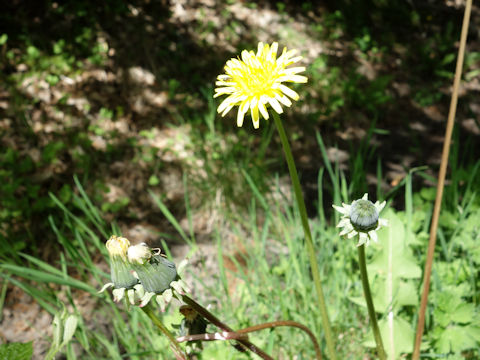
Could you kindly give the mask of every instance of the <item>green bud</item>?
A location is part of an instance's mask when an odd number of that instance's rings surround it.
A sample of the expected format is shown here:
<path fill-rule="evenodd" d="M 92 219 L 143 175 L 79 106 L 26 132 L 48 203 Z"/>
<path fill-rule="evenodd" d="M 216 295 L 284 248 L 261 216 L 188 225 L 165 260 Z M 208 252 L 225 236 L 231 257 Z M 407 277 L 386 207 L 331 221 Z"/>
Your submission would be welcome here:
<path fill-rule="evenodd" d="M 367 232 L 376 229 L 378 225 L 379 214 L 375 206 L 370 200 L 361 199 L 353 202 L 351 206 L 350 213 L 350 219 L 351 223 L 355 230 L 363 232 Z"/>
<path fill-rule="evenodd" d="M 160 255 L 153 255 L 143 264 L 136 262 L 132 262 L 131 265 L 132 269 L 135 270 L 139 279 L 142 284 L 145 291 L 160 294 L 170 288 L 170 283 L 176 279 L 177 275 L 175 264 Z"/>
<path fill-rule="evenodd" d="M 133 275 L 130 265 L 127 261 L 127 250 L 130 244 L 129 240 L 125 238 L 113 235 L 107 242 L 106 245 L 111 261 L 111 278 L 115 288 L 131 288 L 139 282 Z"/>

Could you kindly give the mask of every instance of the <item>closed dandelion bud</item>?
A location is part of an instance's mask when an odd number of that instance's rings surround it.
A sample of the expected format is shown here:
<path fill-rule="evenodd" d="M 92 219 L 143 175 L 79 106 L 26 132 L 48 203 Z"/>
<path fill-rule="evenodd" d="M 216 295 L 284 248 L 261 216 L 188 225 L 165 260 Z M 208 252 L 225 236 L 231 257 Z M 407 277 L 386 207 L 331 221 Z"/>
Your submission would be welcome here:
<path fill-rule="evenodd" d="M 111 261 L 111 278 L 115 288 L 124 288 L 129 289 L 139 282 L 133 275 L 131 267 L 127 260 L 127 250 L 130 245 L 129 240 L 123 237 L 119 237 L 114 235 L 107 241 L 106 245 Z"/>
<path fill-rule="evenodd" d="M 350 215 L 350 220 L 354 228 L 359 231 L 365 231 L 367 232 L 376 228 L 378 223 L 379 214 L 375 206 L 371 201 L 367 200 L 360 199 L 353 202 L 351 206 Z"/>
<path fill-rule="evenodd" d="M 342 207 L 333 205 L 334 208 L 343 215 L 337 226 L 343 228 L 339 235 L 345 235 L 349 238 L 355 237 L 358 234 L 359 238 L 358 246 L 364 245 L 369 246 L 370 239 L 377 243 L 378 239 L 376 231 L 388 224 L 387 220 L 379 218 L 379 214 L 384 207 L 386 202 L 379 203 L 378 201 L 374 203 L 368 200 L 368 195 L 366 194 L 360 199 L 356 200 L 351 204 L 342 204 Z"/>
<path fill-rule="evenodd" d="M 157 254 L 153 254 L 152 249 L 145 244 L 140 244 L 135 246 L 131 246 L 128 251 L 128 259 L 130 260 L 132 269 L 135 271 L 146 292 L 159 294 L 170 288 L 170 284 L 176 279 L 177 275 L 175 264 L 171 262 L 162 256 Z"/>

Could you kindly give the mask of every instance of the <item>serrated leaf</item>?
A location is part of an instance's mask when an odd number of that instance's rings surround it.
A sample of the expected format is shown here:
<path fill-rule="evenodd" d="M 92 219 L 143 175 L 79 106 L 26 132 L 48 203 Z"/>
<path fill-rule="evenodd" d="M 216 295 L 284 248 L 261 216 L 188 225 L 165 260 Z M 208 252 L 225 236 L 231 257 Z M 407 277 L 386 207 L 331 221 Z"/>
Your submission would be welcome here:
<path fill-rule="evenodd" d="M 32 341 L 27 343 L 12 343 L 4 344 L 0 345 L 0 359 L 5 360 L 30 360 L 33 355 L 33 350 Z"/>
<path fill-rule="evenodd" d="M 454 288 L 450 286 L 442 288 L 443 291 L 437 294 L 437 299 L 436 304 L 439 309 L 444 311 L 449 312 L 453 309 L 457 308 L 459 306 L 463 303 L 461 297 L 462 292 L 461 292 Z"/>
<path fill-rule="evenodd" d="M 458 352 L 476 347 L 478 343 L 470 334 L 473 327 L 467 326 L 458 326 L 454 325 L 456 326 L 451 326 L 444 329 L 435 345 L 437 351 L 443 353 Z"/>
<path fill-rule="evenodd" d="M 465 323 L 469 323 L 471 322 L 475 312 L 475 308 L 474 304 L 470 303 L 466 304 L 467 303 L 459 305 L 452 313 L 452 318 L 455 322 L 464 324 Z"/>

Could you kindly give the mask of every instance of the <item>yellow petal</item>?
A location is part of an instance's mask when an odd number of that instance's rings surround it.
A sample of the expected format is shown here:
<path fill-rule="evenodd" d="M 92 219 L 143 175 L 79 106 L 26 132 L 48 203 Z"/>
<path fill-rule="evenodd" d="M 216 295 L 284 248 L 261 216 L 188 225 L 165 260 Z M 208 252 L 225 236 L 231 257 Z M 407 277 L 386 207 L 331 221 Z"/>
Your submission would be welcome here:
<path fill-rule="evenodd" d="M 286 95 L 295 100 L 298 100 L 299 98 L 299 97 L 298 93 L 297 93 L 286 86 L 284 85 L 280 85 L 280 90 Z"/>
<path fill-rule="evenodd" d="M 269 103 L 275 111 L 279 114 L 283 113 L 283 110 L 279 102 L 274 98 L 269 98 L 268 103 L 269 101 Z"/>
<path fill-rule="evenodd" d="M 258 107 L 251 107 L 251 114 L 253 123 L 255 128 L 258 128 L 259 118 L 259 114 Z"/>
<path fill-rule="evenodd" d="M 263 42 L 259 42 L 258 44 L 257 51 L 257 55 L 255 56 L 260 57 L 263 51 L 264 46 Z"/>
<path fill-rule="evenodd" d="M 289 107 L 293 104 L 292 103 L 286 96 L 282 95 L 276 94 L 275 98 L 281 103 L 286 106 Z"/>
<path fill-rule="evenodd" d="M 243 124 L 245 113 L 241 111 L 241 109 L 240 107 L 237 113 L 237 126 L 240 127 L 243 125 Z"/>

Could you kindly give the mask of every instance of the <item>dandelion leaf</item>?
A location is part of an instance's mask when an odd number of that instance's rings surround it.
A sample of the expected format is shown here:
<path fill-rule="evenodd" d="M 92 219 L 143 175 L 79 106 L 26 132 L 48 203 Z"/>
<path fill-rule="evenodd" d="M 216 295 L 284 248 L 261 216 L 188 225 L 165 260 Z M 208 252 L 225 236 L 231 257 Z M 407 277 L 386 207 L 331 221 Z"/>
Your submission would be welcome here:
<path fill-rule="evenodd" d="M 411 353 L 414 343 L 414 332 L 410 323 L 399 317 L 395 317 L 390 321 L 387 319 L 383 319 L 379 321 L 379 327 L 383 342 L 384 347 L 389 359 L 391 358 L 398 359 L 402 353 Z M 362 345 L 373 348 L 376 347 L 372 331 Z"/>

